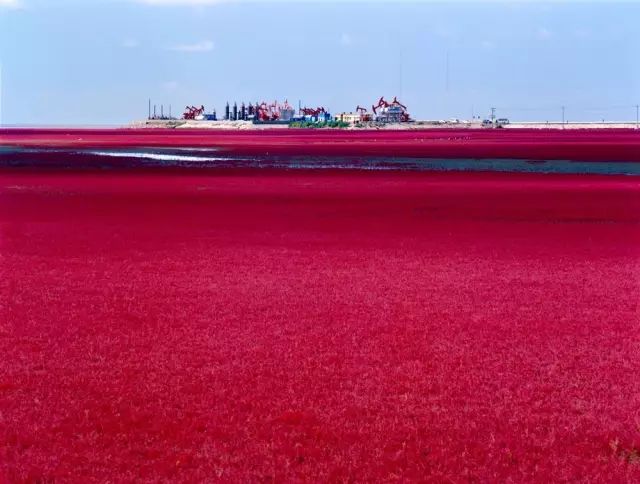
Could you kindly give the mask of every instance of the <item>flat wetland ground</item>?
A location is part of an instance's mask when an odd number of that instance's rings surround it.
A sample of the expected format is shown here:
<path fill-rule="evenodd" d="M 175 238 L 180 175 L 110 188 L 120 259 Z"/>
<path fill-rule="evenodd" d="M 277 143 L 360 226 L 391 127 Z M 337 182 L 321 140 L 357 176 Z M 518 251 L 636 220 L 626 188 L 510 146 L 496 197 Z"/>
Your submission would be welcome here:
<path fill-rule="evenodd" d="M 357 481 L 430 480 L 438 482 L 577 481 L 637 482 L 640 478 L 640 177 L 626 176 L 334 170 L 31 170 L 2 168 L 0 178 L 0 480 L 156 481 Z"/>

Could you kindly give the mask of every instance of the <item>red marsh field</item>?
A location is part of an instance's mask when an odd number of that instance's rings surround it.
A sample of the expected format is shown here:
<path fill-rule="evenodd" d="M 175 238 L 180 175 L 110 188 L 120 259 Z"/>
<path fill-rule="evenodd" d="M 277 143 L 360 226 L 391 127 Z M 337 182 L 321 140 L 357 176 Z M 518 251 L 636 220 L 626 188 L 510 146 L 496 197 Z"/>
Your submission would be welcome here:
<path fill-rule="evenodd" d="M 0 129 L 0 146 L 76 148 L 175 147 L 213 147 L 227 154 L 240 155 L 353 156 L 383 156 L 429 158 L 495 158 L 512 159 L 640 162 L 640 129 L 437 129 L 389 130 L 275 129 L 250 130 L 196 129 L 70 129 Z"/>
<path fill-rule="evenodd" d="M 640 362 L 638 295 L 640 291 L 640 178 L 625 176 L 325 170 L 170 170 L 44 171 L 2 168 L 0 178 L 0 481 L 198 481 L 361 481 L 422 480 L 464 482 L 546 481 L 637 482 L 640 478 Z"/>

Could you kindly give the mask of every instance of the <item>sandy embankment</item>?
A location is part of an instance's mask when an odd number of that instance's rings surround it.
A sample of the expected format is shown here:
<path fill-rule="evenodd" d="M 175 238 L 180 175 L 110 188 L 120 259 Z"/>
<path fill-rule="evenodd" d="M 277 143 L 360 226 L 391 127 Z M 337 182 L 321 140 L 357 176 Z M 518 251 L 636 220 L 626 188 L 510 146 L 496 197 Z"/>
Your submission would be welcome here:
<path fill-rule="evenodd" d="M 283 124 L 255 124 L 249 121 L 207 121 L 185 120 L 143 120 L 132 122 L 131 127 L 142 128 L 171 128 L 190 129 L 194 128 L 209 129 L 240 130 L 269 129 L 286 129 L 290 126 Z"/>

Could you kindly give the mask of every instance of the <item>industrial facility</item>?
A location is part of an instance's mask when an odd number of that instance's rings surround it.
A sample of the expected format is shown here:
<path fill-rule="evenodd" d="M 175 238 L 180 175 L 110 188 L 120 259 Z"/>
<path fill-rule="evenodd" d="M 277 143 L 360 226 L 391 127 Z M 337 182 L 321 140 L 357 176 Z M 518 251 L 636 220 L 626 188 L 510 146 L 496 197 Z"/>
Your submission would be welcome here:
<path fill-rule="evenodd" d="M 314 120 L 318 122 L 320 111 L 309 110 L 308 108 L 299 108 L 299 114 L 296 114 L 296 110 L 286 100 L 281 103 L 277 101 L 251 104 L 246 104 L 242 102 L 239 108 L 236 101 L 232 106 L 227 102 L 225 109 L 224 121 L 251 121 L 257 124 L 264 123 L 272 123 L 285 124 L 304 119 L 313 111 Z M 319 108 L 324 115 L 328 114 L 323 108 Z"/>
<path fill-rule="evenodd" d="M 381 97 L 376 104 L 371 106 L 371 112 L 368 112 L 367 109 L 358 105 L 355 112 L 347 112 L 336 115 L 336 119 L 352 124 L 361 124 L 374 122 L 383 124 L 394 123 L 402 123 L 412 121 L 405 105 L 398 101 L 396 96 L 390 103 Z"/>
<path fill-rule="evenodd" d="M 250 103 L 240 102 L 226 103 L 223 117 L 219 120 L 215 108 L 210 112 L 206 112 L 204 105 L 196 106 L 186 106 L 181 118 L 188 121 L 245 121 L 257 124 L 283 124 L 302 123 L 306 126 L 319 125 L 323 126 L 334 122 L 352 125 L 404 123 L 411 121 L 407 107 L 395 98 L 389 103 L 383 96 L 377 102 L 371 106 L 371 111 L 358 105 L 355 112 L 344 112 L 334 115 L 324 107 L 302 107 L 300 102 L 297 110 L 286 100 L 282 102 L 275 101 L 271 102 Z M 165 116 L 161 106 L 161 115 L 157 115 L 155 104 L 152 113 L 150 100 L 148 120 L 177 120 L 170 116 Z"/>

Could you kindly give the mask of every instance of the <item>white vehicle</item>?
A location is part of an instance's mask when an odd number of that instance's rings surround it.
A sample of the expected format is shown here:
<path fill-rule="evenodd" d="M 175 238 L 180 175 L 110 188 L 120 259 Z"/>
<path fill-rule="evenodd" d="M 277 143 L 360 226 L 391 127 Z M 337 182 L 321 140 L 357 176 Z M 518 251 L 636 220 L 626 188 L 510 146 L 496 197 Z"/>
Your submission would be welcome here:
<path fill-rule="evenodd" d="M 496 123 L 500 125 L 508 125 L 510 123 L 509 119 L 505 118 L 501 118 L 497 119 Z"/>

